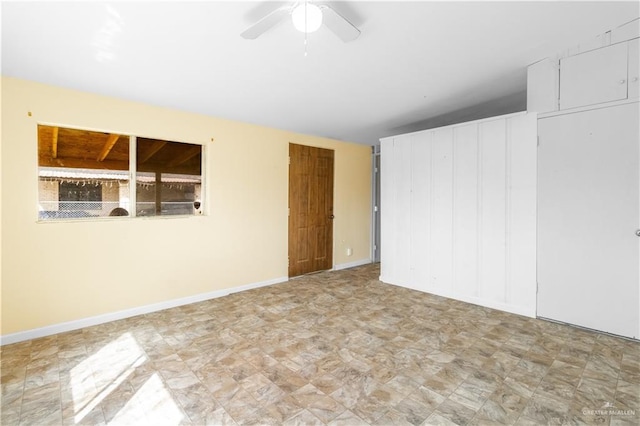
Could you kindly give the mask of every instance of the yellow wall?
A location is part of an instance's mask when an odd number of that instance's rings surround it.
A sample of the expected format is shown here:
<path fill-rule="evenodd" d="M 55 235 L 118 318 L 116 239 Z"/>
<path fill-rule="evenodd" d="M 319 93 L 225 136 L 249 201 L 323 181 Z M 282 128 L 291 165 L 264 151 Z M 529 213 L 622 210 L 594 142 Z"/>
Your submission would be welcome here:
<path fill-rule="evenodd" d="M 334 262 L 337 266 L 370 258 L 370 184 L 371 166 L 370 147 L 157 107 L 10 78 L 2 77 L 2 155 L 1 159 L 2 205 L 1 334 L 5 335 L 199 294 L 286 277 L 287 265 L 288 146 L 290 142 L 335 149 L 334 242 Z M 202 144 L 206 146 L 206 198 L 208 215 L 202 217 L 111 220 L 79 222 L 37 223 L 37 123 L 52 124 Z M 354 254 L 347 258 L 346 247 L 352 248 Z"/>

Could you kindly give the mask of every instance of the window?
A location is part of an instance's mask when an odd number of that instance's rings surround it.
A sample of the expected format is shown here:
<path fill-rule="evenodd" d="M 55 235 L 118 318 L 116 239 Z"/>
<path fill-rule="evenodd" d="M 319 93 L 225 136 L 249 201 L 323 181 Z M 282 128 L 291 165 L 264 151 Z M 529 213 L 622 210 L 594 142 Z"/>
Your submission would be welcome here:
<path fill-rule="evenodd" d="M 137 138 L 137 170 L 136 191 L 137 195 L 136 209 L 138 216 L 171 215 L 195 214 L 195 203 L 201 200 L 201 146 L 188 144 L 141 138 Z"/>
<path fill-rule="evenodd" d="M 140 216 L 193 215 L 202 213 L 202 145 L 133 137 L 125 135 L 40 125 L 38 130 L 39 184 L 39 220 L 69 219 L 112 216 Z M 135 165 L 131 160 L 132 147 L 136 155 Z M 130 185 L 131 176 L 135 176 L 135 185 Z"/>

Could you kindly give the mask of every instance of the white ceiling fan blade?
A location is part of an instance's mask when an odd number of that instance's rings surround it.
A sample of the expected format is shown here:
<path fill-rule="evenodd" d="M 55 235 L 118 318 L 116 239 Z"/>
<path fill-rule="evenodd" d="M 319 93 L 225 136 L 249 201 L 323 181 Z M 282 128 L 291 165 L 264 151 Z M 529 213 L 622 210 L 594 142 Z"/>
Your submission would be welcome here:
<path fill-rule="evenodd" d="M 291 8 L 290 6 L 283 6 L 273 11 L 241 33 L 241 36 L 246 39 L 255 39 L 283 20 L 286 17 L 290 14 Z"/>
<path fill-rule="evenodd" d="M 360 30 L 354 26 L 354 25 L 328 5 L 323 5 L 321 8 L 323 12 L 323 24 L 336 34 L 342 41 L 347 42 L 355 40 L 360 34 Z"/>

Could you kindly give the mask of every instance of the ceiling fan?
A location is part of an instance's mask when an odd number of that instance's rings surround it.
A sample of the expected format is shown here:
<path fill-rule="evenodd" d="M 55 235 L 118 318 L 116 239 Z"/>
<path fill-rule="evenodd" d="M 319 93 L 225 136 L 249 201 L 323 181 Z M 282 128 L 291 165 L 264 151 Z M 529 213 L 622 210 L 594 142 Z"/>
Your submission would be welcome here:
<path fill-rule="evenodd" d="M 263 17 L 243 32 L 242 31 L 241 36 L 246 39 L 255 39 L 285 19 L 290 16 L 296 29 L 306 34 L 315 31 L 323 24 L 340 38 L 344 42 L 349 42 L 355 40 L 360 34 L 360 30 L 336 11 L 329 5 L 324 3 L 312 3 L 308 1 L 301 2 L 295 2 L 282 6 Z"/>

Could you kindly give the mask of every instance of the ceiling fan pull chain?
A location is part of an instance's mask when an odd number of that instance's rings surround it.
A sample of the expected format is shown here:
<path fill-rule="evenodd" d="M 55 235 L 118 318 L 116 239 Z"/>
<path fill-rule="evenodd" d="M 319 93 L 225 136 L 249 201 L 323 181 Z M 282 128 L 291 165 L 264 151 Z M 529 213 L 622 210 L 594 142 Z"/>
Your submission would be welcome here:
<path fill-rule="evenodd" d="M 307 57 L 308 53 L 307 48 L 308 38 L 308 33 L 307 29 L 308 21 L 307 11 L 308 1 L 305 1 L 304 8 L 305 6 L 305 19 L 304 26 L 305 24 L 304 39 L 304 56 Z"/>
<path fill-rule="evenodd" d="M 304 56 L 306 57 L 308 55 L 308 51 L 307 50 L 308 44 L 307 33 L 305 33 L 304 38 Z"/>

